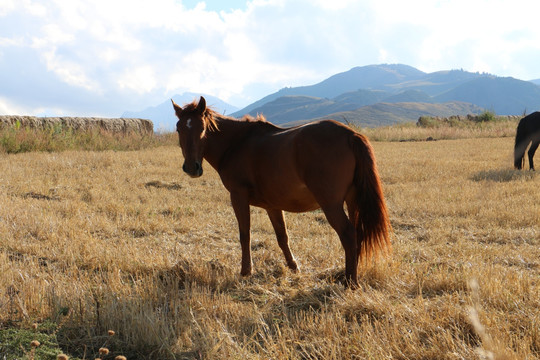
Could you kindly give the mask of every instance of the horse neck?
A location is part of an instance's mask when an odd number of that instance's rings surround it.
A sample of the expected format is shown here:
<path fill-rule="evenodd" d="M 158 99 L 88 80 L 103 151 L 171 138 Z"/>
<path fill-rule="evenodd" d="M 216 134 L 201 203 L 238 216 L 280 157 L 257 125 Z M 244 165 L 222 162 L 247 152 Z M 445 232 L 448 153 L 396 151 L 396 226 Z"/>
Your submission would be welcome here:
<path fill-rule="evenodd" d="M 212 129 L 206 133 L 206 142 L 205 146 L 204 157 L 214 169 L 218 170 L 219 164 L 224 155 L 226 155 L 229 149 L 243 139 L 256 124 L 256 123 L 244 121 L 218 115 L 215 118 L 217 125 L 217 129 Z"/>

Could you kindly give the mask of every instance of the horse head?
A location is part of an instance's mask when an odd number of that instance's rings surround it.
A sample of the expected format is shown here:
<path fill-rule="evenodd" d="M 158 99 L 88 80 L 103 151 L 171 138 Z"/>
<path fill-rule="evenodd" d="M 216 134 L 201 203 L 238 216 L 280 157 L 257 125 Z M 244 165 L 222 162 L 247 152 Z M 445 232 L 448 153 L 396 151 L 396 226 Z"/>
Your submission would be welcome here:
<path fill-rule="evenodd" d="M 208 125 L 208 121 L 205 116 L 207 111 L 205 98 L 201 96 L 198 104 L 192 103 L 187 105 L 183 108 L 177 104 L 171 99 L 178 120 L 176 127 L 179 137 L 179 143 L 185 160 L 182 169 L 190 176 L 195 178 L 201 176 L 203 172 L 202 165 L 205 141 L 205 135 Z"/>

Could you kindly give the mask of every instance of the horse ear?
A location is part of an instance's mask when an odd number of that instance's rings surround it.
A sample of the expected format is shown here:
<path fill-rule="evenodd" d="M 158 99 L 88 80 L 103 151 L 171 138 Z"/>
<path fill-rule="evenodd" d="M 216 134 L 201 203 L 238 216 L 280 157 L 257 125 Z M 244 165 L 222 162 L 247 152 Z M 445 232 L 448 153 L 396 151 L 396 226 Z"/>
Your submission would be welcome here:
<path fill-rule="evenodd" d="M 201 96 L 197 107 L 197 111 L 202 115 L 205 112 L 206 108 L 206 101 L 204 97 L 202 96 Z"/>
<path fill-rule="evenodd" d="M 174 101 L 175 100 L 171 99 L 172 104 L 176 114 L 178 115 L 176 116 L 180 116 L 180 115 L 182 111 L 182 110 L 181 106 L 177 105 Z"/>

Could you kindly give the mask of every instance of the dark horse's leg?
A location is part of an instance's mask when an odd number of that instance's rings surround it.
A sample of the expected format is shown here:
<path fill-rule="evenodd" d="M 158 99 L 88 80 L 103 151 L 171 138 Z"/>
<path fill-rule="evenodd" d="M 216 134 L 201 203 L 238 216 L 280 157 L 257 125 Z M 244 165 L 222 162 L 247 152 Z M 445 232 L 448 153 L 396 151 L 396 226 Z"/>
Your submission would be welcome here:
<path fill-rule="evenodd" d="M 252 265 L 250 243 L 250 210 L 247 196 L 241 193 L 231 193 L 231 201 L 238 223 L 240 236 L 240 240 L 242 252 L 241 275 L 244 276 L 250 275 L 252 271 Z"/>
<path fill-rule="evenodd" d="M 288 242 L 288 236 L 287 232 L 284 218 L 282 210 L 271 210 L 267 209 L 267 212 L 272 224 L 275 231 L 278 243 L 284 254 L 287 264 L 289 268 L 296 271 L 298 268 L 297 264 L 290 250 Z"/>
<path fill-rule="evenodd" d="M 350 192 L 347 197 L 346 200 L 346 204 L 347 206 L 349 219 L 352 224 L 356 227 L 357 219 L 359 210 L 357 205 L 355 201 L 355 196 L 356 196 L 355 192 Z M 357 236 L 356 242 L 357 246 L 357 262 L 359 262 L 361 250 L 362 248 L 362 238 L 358 238 L 358 232 L 356 232 Z"/>
<path fill-rule="evenodd" d="M 528 156 L 529 160 L 530 170 L 535 170 L 534 167 L 533 158 L 538 147 L 540 143 L 540 140 L 536 140 L 538 141 L 533 141 L 528 151 Z"/>
<path fill-rule="evenodd" d="M 518 142 L 516 139 L 516 143 L 514 149 L 514 168 L 518 170 L 521 170 L 524 166 L 524 156 L 526 149 L 528 145 L 528 142 Z"/>
<path fill-rule="evenodd" d="M 348 284 L 354 288 L 358 287 L 357 276 L 358 259 L 357 250 L 356 231 L 353 225 L 346 215 L 342 204 L 338 204 L 333 206 L 326 206 L 322 208 L 328 221 L 337 233 L 345 251 L 345 273 Z"/>

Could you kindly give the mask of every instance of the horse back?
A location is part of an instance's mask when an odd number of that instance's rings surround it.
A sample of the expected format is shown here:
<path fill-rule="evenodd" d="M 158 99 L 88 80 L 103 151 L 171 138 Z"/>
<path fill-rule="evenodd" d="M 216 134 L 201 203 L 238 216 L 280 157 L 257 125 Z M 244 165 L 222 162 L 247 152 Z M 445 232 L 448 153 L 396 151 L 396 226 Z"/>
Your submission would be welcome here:
<path fill-rule="evenodd" d="M 327 157 L 337 157 L 350 149 L 348 145 L 348 137 L 355 132 L 348 127 L 334 120 L 324 120 L 290 128 L 260 128 L 250 132 L 245 138 L 238 140 L 228 157 L 228 164 L 236 164 L 249 165 L 261 172 L 271 172 L 275 170 L 293 170 L 286 166 L 298 166 L 297 160 L 319 162 Z"/>
<path fill-rule="evenodd" d="M 528 115 L 521 119 L 518 125 L 516 133 L 516 137 L 515 146 L 518 147 L 522 146 L 526 141 L 526 144 L 536 140 L 540 139 L 540 112 L 537 111 Z"/>
<path fill-rule="evenodd" d="M 313 166 L 320 172 L 349 158 L 353 158 L 349 141 L 350 136 L 355 133 L 352 129 L 334 120 L 323 120 L 292 128 L 286 129 L 255 140 L 257 142 L 254 146 L 255 153 L 264 155 L 273 164 L 265 164 L 265 168 L 271 171 L 278 170 L 285 170 L 282 166 L 289 166 L 288 171 L 293 172 L 304 172 Z"/>

